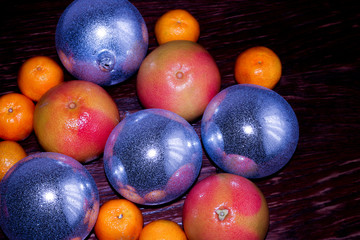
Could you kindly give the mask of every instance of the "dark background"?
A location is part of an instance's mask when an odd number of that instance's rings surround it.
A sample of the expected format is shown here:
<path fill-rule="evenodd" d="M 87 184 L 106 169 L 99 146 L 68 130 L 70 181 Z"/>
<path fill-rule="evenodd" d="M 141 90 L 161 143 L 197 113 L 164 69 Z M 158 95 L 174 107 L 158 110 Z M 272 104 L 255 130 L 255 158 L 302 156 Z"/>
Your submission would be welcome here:
<path fill-rule="evenodd" d="M 263 1 L 209 1 L 201 0 L 165 1 L 155 0 L 153 1 L 131 1 L 138 9 L 146 21 L 149 33 L 149 52 L 158 46 L 154 34 L 154 26 L 157 19 L 166 11 L 177 8 L 187 9 L 199 22 L 201 27 L 199 43 L 207 49 L 217 62 L 222 78 L 222 89 L 235 83 L 233 71 L 235 60 L 238 54 L 249 47 L 260 45 L 269 47 L 279 55 L 283 65 L 283 76 L 274 90 L 288 101 L 297 115 L 300 127 L 300 137 L 297 149 L 289 163 L 280 171 L 270 177 L 254 181 L 264 194 L 270 208 L 270 224 L 267 239 L 360 239 L 359 179 L 360 169 L 360 69 L 359 45 L 360 41 L 360 9 L 357 1 Z M 1 1 L 0 22 L 0 95 L 12 92 L 19 92 L 16 81 L 19 68 L 26 59 L 38 55 L 50 56 L 60 64 L 55 47 L 54 38 L 57 21 L 71 0 L 45 1 L 36 0 L 26 1 L 14 1 Z M 130 79 L 117 85 L 105 88 L 115 100 L 122 118 L 125 114 L 142 109 L 136 95 L 135 85 L 136 75 Z M 146 224 L 153 220 L 163 218 L 173 220 L 181 225 L 182 217 L 182 206 L 186 195 L 176 201 L 162 206 L 152 207 L 141 207 Z M 85 165 L 95 179 L 100 192 L 101 204 L 108 200 L 121 197 L 111 189 L 103 171 L 102 157 Z M 27 153 L 42 151 L 33 133 L 29 138 L 19 143 L 25 148 Z M 203 154 L 203 165 L 199 180 L 218 171 Z M 200 120 L 191 124 L 200 136 Z M 66 81 L 74 78 L 65 71 Z M 93 231 L 88 239 L 96 239 Z M 0 230 L 0 240 L 5 238 Z"/>

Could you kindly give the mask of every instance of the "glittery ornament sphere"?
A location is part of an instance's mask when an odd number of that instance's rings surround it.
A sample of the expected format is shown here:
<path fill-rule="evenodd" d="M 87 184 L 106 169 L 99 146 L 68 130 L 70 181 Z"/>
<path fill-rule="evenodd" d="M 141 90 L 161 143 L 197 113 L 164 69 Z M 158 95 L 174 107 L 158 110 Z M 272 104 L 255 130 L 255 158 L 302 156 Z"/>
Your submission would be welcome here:
<path fill-rule="evenodd" d="M 285 166 L 292 156 L 297 146 L 299 135 L 299 128 L 297 119 L 293 110 L 287 101 L 274 91 L 260 86 L 249 84 L 239 84 L 226 88 L 214 97 L 207 107 L 202 118 L 201 129 L 201 135 L 204 147 L 211 159 L 218 167 L 227 172 L 243 176 L 249 178 L 259 178 L 268 176 L 278 171 Z"/>
<path fill-rule="evenodd" d="M 68 71 L 78 79 L 94 82 L 103 86 L 116 84 L 126 80 L 135 73 L 138 69 L 147 52 L 148 46 L 148 32 L 145 21 L 136 7 L 126 0 L 74 0 L 65 10 L 61 16 L 57 25 L 56 32 L 56 47 L 60 60 Z"/>
<path fill-rule="evenodd" d="M 200 171 L 202 160 L 202 151 L 200 139 L 191 125 L 185 119 L 174 113 L 166 110 L 158 109 L 141 110 L 126 117 L 118 124 L 110 135 L 106 144 L 104 154 L 104 166 L 106 175 L 110 183 L 121 195 L 129 200 L 139 204 L 148 205 L 156 205 L 169 202 L 181 196 L 195 181 Z"/>
<path fill-rule="evenodd" d="M 47 152 L 45 153 L 35 153 L 23 159 L 13 166 L 5 176 L 0 184 L 0 224 L 2 229 L 9 239 L 29 240 L 30 239 L 46 240 L 67 239 L 85 239 L 92 229 L 95 224 L 99 210 L 99 194 L 94 180 L 85 167 L 75 160 L 65 155 Z"/>

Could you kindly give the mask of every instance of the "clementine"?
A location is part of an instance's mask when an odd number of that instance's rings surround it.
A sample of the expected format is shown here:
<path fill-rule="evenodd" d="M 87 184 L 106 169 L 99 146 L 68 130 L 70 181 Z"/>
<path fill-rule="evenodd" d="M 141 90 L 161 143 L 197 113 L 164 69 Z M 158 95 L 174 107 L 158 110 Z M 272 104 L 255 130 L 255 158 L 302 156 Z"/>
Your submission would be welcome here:
<path fill-rule="evenodd" d="M 186 240 L 187 238 L 185 233 L 180 226 L 176 223 L 172 221 L 163 219 L 159 219 L 151 222 L 145 226 L 141 232 L 139 240 Z"/>
<path fill-rule="evenodd" d="M 140 209 L 133 203 L 128 200 L 124 199 L 114 199 L 108 201 L 101 206 L 99 212 L 98 218 L 96 222 L 94 230 L 97 237 L 100 240 L 134 239 L 134 240 L 138 239 L 143 227 L 143 217 Z"/>
<path fill-rule="evenodd" d="M 278 56 L 270 49 L 266 47 L 262 46 L 257 46 L 248 49 L 241 53 L 237 58 L 235 64 L 235 79 L 237 83 L 241 84 L 243 83 L 254 84 L 266 87 L 270 89 L 274 88 L 280 79 L 282 70 L 281 62 Z"/>
<path fill-rule="evenodd" d="M 14 141 L 4 141 L 0 142 L 0 182 L 4 176 L 9 169 L 16 163 L 20 160 L 27 156 L 26 152 L 20 144 Z"/>
<path fill-rule="evenodd" d="M 0 97 L 0 138 L 6 140 L 10 140 L 17 141 L 22 140 L 28 137 L 31 133 L 33 129 L 33 120 L 35 105 L 30 99 L 23 95 L 18 93 L 9 93 Z"/>
<path fill-rule="evenodd" d="M 198 22 L 188 11 L 181 9 L 174 9 L 176 10 L 171 10 L 167 12 L 158 19 L 155 25 L 155 35 L 157 40 L 160 45 L 167 42 L 175 40 L 187 40 L 197 42 L 200 34 L 200 27 Z"/>
<path fill-rule="evenodd" d="M 46 91 L 64 81 L 64 77 L 63 70 L 54 60 L 49 57 L 45 56 L 37 56 L 29 59 L 24 62 L 19 71 L 18 76 L 18 85 L 20 90 L 24 95 L 28 97 L 34 101 L 38 101 Z"/>

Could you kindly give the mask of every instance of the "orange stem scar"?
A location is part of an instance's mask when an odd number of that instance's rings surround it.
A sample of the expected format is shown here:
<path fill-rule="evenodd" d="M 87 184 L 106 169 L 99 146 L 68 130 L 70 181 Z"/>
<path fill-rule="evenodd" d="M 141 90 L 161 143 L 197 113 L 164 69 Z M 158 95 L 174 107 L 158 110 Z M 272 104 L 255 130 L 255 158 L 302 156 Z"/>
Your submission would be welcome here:
<path fill-rule="evenodd" d="M 180 71 L 176 73 L 176 77 L 179 79 L 182 79 L 184 75 L 182 71 L 181 73 Z"/>
<path fill-rule="evenodd" d="M 70 105 L 68 105 L 70 109 L 72 109 L 76 108 L 76 103 L 72 102 L 70 103 L 68 104 Z"/>
<path fill-rule="evenodd" d="M 219 209 L 215 211 L 217 214 L 220 221 L 223 221 L 226 217 L 228 215 L 229 211 L 228 209 Z"/>

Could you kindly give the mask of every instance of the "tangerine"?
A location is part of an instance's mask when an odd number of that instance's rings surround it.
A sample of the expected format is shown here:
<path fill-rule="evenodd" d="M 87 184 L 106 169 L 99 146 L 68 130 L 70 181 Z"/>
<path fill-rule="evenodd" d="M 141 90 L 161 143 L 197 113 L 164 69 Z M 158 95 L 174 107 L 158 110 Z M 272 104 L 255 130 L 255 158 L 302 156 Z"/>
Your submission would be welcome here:
<path fill-rule="evenodd" d="M 24 62 L 21 67 L 18 74 L 18 80 L 17 80 L 20 91 L 26 96 L 35 101 L 39 101 L 42 95 L 46 92 L 51 88 L 63 82 L 64 78 L 64 74 L 62 68 L 52 58 L 45 56 L 37 56 L 29 59 Z"/>
<path fill-rule="evenodd" d="M 31 133 L 33 129 L 33 119 L 35 106 L 33 102 L 27 97 L 22 94 L 16 93 L 9 93 L 0 97 L 0 138 L 7 140 L 17 141 L 22 140 L 28 137 Z"/>
<path fill-rule="evenodd" d="M 139 240 L 186 240 L 187 238 L 185 233 L 180 226 L 176 223 L 172 221 L 163 219 L 159 219 L 151 222 L 145 226 L 141 232 Z"/>
<path fill-rule="evenodd" d="M 138 239 L 143 227 L 143 217 L 140 209 L 133 203 L 128 200 L 124 199 L 114 199 L 108 201 L 101 206 L 99 211 L 98 218 L 96 222 L 94 230 L 97 237 L 100 240 L 134 239 L 134 240 Z"/>
<path fill-rule="evenodd" d="M 200 31 L 200 27 L 198 22 L 188 11 L 181 9 L 175 9 L 167 12 L 160 17 L 157 21 L 155 25 L 155 35 L 157 40 L 160 45 L 167 42 L 175 40 L 187 40 L 195 42 L 199 39 Z"/>
<path fill-rule="evenodd" d="M 246 83 L 250 84 L 254 84 L 273 89 L 280 79 L 282 70 L 281 62 L 278 56 L 270 49 L 266 47 L 262 46 L 257 46 L 248 49 L 241 53 L 237 58 L 235 64 L 235 79 L 237 83 L 241 84 Z"/>
<path fill-rule="evenodd" d="M 9 169 L 16 163 L 28 155 L 20 144 L 14 141 L 3 141 L 1 142 L 0 143 L 0 182 L 4 176 Z"/>

